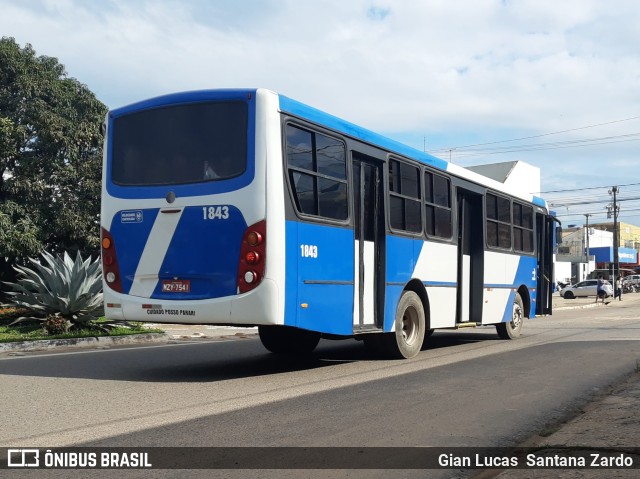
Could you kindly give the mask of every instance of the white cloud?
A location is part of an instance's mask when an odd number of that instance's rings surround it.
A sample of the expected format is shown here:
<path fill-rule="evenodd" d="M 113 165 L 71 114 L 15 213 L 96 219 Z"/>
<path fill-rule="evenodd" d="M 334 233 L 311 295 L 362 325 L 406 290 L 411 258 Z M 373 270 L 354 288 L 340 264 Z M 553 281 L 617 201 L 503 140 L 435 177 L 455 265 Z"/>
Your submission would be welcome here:
<path fill-rule="evenodd" d="M 201 88 L 258 86 L 270 88 L 349 120 L 422 147 L 424 135 L 430 148 L 487 142 L 562 130 L 640 115 L 640 71 L 638 13 L 636 0 L 562 0 L 495 0 L 465 1 L 435 0 L 416 2 L 396 0 L 313 1 L 283 0 L 228 0 L 212 2 L 204 0 L 118 0 L 91 2 L 76 0 L 0 1 L 0 30 L 20 43 L 32 43 L 38 53 L 58 57 L 70 74 L 90 87 L 110 108 L 167 92 Z M 496 155 L 469 161 L 503 161 L 522 158 L 543 168 L 543 182 L 554 186 L 564 184 L 575 171 L 586 171 L 581 183 L 615 181 L 629 173 L 610 169 L 606 175 L 588 171 L 613 152 L 624 166 L 637 159 L 638 142 L 606 147 L 549 151 L 533 154 Z M 564 139 L 640 131 L 640 122 L 620 123 L 608 128 L 575 132 Z"/>

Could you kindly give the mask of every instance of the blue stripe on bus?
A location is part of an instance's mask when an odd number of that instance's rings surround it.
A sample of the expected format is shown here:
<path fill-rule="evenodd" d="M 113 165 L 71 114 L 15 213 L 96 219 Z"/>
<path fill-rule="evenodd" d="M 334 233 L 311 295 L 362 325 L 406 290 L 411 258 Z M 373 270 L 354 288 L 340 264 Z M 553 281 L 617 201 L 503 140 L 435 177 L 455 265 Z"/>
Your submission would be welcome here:
<path fill-rule="evenodd" d="M 457 287 L 457 282 L 451 282 L 431 281 L 422 281 L 423 285 L 426 287 Z"/>
<path fill-rule="evenodd" d="M 501 322 L 510 322 L 513 318 L 513 303 L 515 298 L 516 292 L 517 291 L 511 291 L 505 307 L 505 309 Z"/>
<path fill-rule="evenodd" d="M 239 208 L 228 205 L 229 214 L 227 219 L 203 219 L 203 209 L 209 206 L 192 206 L 184 209 L 158 273 L 159 281 L 151 296 L 153 299 L 194 300 L 232 296 L 237 294 L 237 280 L 241 245 L 243 235 L 248 226 Z M 175 278 L 190 280 L 190 293 L 171 292 L 162 292 L 162 280 L 171 280 Z"/>
<path fill-rule="evenodd" d="M 351 228 L 338 227 L 291 221 L 286 221 L 286 287 L 285 324 L 310 330 L 339 335 L 349 335 L 353 333 L 354 272 L 354 234 Z"/>
<path fill-rule="evenodd" d="M 546 202 L 545 200 L 541 198 L 534 195 L 532 201 L 535 205 L 545 208 L 547 207 Z"/>
<path fill-rule="evenodd" d="M 522 256 L 520 260 L 514 281 L 515 285 L 524 285 L 528 288 L 531 301 L 530 314 L 530 318 L 535 318 L 535 313 L 537 294 L 537 279 L 540 272 L 538 269 L 537 258 L 533 256 Z"/>
<path fill-rule="evenodd" d="M 159 211 L 158 207 L 153 209 L 119 211 L 115 214 L 111 222 L 111 228 L 110 232 L 114 241 L 120 273 L 123 294 L 128 294 L 131 288 L 136 271 L 151 230 Z M 129 218 L 134 218 L 136 221 L 130 221 Z M 136 218 L 136 213 L 140 213 L 137 217 Z"/>
<path fill-rule="evenodd" d="M 404 289 L 404 285 L 401 286 L 397 285 L 388 285 L 385 289 L 385 297 L 384 320 L 383 330 L 386 332 L 390 332 L 393 327 L 398 303 Z"/>
<path fill-rule="evenodd" d="M 120 108 L 114 109 L 110 112 L 116 117 L 142 110 L 161 107 L 171 105 L 190 103 L 195 103 L 205 101 L 214 101 L 218 100 L 227 101 L 239 100 L 244 101 L 250 99 L 254 102 L 256 94 L 256 89 L 211 89 L 207 90 L 200 90 L 180 92 L 170 94 L 156 97 L 131 104 Z"/>
<path fill-rule="evenodd" d="M 415 268 L 422 249 L 425 242 L 421 239 L 416 239 L 387 235 L 386 238 L 386 274 L 387 286 L 385 290 L 385 298 L 384 331 L 391 331 L 395 318 L 397 305 L 405 285 L 412 279 Z"/>
<path fill-rule="evenodd" d="M 203 90 L 197 91 L 178 93 L 163 96 L 132 104 L 109 112 L 109 129 L 116 118 L 135 112 L 158 107 L 212 101 L 229 101 L 233 100 L 248 101 L 247 159 L 247 168 L 243 175 L 228 180 L 174 185 L 138 186 L 120 186 L 111 182 L 112 152 L 113 135 L 108 135 L 107 154 L 106 188 L 108 193 L 114 197 L 130 199 L 163 198 L 171 191 L 178 197 L 186 197 L 219 194 L 238 190 L 248 185 L 253 181 L 255 174 L 255 134 L 256 100 L 255 90 Z"/>
<path fill-rule="evenodd" d="M 417 160 L 442 170 L 446 170 L 448 162 L 383 136 L 344 120 L 279 94 L 280 109 L 284 112 L 305 119 L 341 133 L 382 148 Z"/>

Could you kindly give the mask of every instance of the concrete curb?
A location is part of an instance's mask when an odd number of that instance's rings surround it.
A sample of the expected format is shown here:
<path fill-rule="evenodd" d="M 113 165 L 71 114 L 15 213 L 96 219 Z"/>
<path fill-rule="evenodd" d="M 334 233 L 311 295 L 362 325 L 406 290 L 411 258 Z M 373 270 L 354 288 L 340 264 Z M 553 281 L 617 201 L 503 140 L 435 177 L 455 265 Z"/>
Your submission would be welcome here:
<path fill-rule="evenodd" d="M 600 303 L 596 304 L 595 302 L 593 303 L 574 306 L 563 306 L 555 307 L 554 306 L 553 311 L 560 311 L 571 310 L 582 309 L 598 307 Z"/>
<path fill-rule="evenodd" d="M 634 303 L 640 301 L 640 294 L 635 295 L 623 295 L 624 299 L 621 301 L 611 298 L 608 300 L 609 302 L 606 306 L 601 303 L 595 303 L 595 300 L 590 301 L 587 303 L 585 303 L 574 305 L 564 303 L 563 305 L 554 306 L 552 311 L 561 311 L 581 309 L 599 307 L 607 307 L 609 308 L 614 307 L 617 305 L 625 305 L 630 303 Z M 559 300 L 555 298 L 553 299 L 559 301 L 578 301 L 583 298 L 575 300 Z"/>
<path fill-rule="evenodd" d="M 93 348 L 103 346 L 132 344 L 165 343 L 169 341 L 169 336 L 164 333 L 143 333 L 139 334 L 116 336 L 90 337 L 47 340 L 25 341 L 0 343 L 0 353 L 38 351 L 44 351 L 62 347 L 85 348 Z"/>

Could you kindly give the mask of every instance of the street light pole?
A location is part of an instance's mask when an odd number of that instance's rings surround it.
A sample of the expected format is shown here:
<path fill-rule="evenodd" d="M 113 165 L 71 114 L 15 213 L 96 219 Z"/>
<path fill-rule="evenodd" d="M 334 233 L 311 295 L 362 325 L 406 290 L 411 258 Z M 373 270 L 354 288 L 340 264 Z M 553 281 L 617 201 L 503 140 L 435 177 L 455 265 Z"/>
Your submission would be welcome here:
<path fill-rule="evenodd" d="M 589 216 L 591 216 L 591 214 L 583 214 L 586 218 L 585 240 L 586 260 L 586 273 L 585 277 L 588 278 L 590 266 L 590 262 L 589 257 L 590 257 L 589 242 L 589 234 L 590 236 L 589 227 Z"/>
<path fill-rule="evenodd" d="M 618 222 L 618 217 L 617 194 L 619 190 L 617 186 L 613 186 L 609 193 L 613 195 L 613 215 L 614 219 L 613 236 L 613 264 L 613 276 L 614 298 L 615 300 L 616 282 L 616 278 L 618 277 L 619 269 L 619 235 L 618 231 L 619 227 Z M 621 293 L 618 298 L 621 302 Z"/>

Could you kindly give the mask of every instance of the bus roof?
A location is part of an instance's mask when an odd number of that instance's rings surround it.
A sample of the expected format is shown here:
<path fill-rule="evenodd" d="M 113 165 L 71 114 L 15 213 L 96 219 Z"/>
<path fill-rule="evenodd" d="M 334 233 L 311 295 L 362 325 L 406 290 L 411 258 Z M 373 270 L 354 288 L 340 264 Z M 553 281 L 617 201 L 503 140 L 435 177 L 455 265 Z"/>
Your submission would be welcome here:
<path fill-rule="evenodd" d="M 283 95 L 279 95 L 280 110 L 287 113 L 310 121 L 359 140 L 416 160 L 459 177 L 527 201 L 548 210 L 546 200 L 529 193 L 524 193 L 508 188 L 505 184 L 465 168 L 416 149 L 354 124 L 292 99 Z"/>

